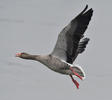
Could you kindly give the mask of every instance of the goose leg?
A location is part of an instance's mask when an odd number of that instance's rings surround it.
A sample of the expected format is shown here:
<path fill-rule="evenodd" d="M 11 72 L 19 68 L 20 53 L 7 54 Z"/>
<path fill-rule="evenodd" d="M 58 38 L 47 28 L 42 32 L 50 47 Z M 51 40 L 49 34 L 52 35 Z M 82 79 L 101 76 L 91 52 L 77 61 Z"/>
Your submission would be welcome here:
<path fill-rule="evenodd" d="M 77 74 L 71 66 L 70 69 L 73 73 L 75 75 L 81 79 L 82 81 L 82 78 L 78 73 Z"/>
<path fill-rule="evenodd" d="M 74 84 L 76 85 L 77 89 L 79 89 L 79 83 L 75 80 L 73 78 L 71 74 L 70 76 Z"/>

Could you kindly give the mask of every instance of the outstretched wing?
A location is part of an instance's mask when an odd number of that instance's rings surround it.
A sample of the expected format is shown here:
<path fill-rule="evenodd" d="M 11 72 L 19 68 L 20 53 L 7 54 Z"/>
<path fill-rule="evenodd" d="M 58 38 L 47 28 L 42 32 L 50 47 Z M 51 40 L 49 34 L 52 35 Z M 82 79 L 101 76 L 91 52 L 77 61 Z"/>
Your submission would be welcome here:
<path fill-rule="evenodd" d="M 91 19 L 93 12 L 92 8 L 88 10 L 87 11 L 88 5 L 86 5 L 85 9 L 75 18 L 61 31 L 58 37 L 58 39 L 54 49 L 52 53 L 52 55 L 53 55 L 62 59 L 68 62 L 69 63 L 73 63 L 74 59 L 75 60 L 74 58 L 76 54 L 80 39 L 82 38 L 85 31 L 86 30 L 89 23 Z"/>

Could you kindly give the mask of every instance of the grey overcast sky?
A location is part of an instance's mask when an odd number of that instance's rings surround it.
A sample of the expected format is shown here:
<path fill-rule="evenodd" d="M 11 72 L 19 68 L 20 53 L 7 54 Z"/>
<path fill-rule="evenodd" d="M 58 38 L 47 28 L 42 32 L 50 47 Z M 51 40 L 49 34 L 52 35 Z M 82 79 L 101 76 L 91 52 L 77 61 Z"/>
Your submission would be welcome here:
<path fill-rule="evenodd" d="M 112 42 L 111 37 L 112 39 L 112 0 L 0 0 L 0 100 L 83 100 L 112 100 L 112 53 L 111 55 L 112 48 L 111 44 Z M 77 78 L 80 84 L 80 88 L 81 89 L 77 90 L 69 77 L 67 76 L 56 73 L 50 70 L 46 67 L 38 62 L 32 61 L 28 61 L 24 60 L 14 57 L 16 52 L 26 52 L 34 54 L 46 54 L 51 52 L 54 46 L 57 39 L 58 34 L 70 21 L 72 19 L 83 10 L 87 3 L 89 8 L 93 8 L 94 12 L 92 19 L 86 32 L 86 36 L 90 38 L 91 40 L 88 45 L 85 52 L 83 54 L 79 55 L 75 63 L 76 63 L 83 67 L 86 73 L 86 79 L 83 81 L 81 81 Z"/>

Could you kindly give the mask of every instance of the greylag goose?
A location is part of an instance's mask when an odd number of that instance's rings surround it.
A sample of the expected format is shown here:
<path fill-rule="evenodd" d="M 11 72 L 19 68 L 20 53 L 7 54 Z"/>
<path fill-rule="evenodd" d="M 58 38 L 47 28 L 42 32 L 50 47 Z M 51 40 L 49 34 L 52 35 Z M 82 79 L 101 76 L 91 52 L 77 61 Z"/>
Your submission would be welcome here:
<path fill-rule="evenodd" d="M 80 54 L 85 50 L 87 43 L 88 45 L 89 38 L 84 38 L 84 33 L 87 28 L 92 16 L 93 12 L 92 8 L 88 10 L 87 11 L 88 5 L 86 5 L 86 6 L 82 12 L 77 16 L 62 30 L 58 36 L 58 38 L 54 49 L 51 54 L 45 55 L 32 55 L 24 52 L 22 53 L 18 53 L 17 52 L 16 57 L 18 57 L 29 60 L 34 60 L 38 61 L 43 64 L 47 66 L 50 69 L 54 71 L 62 74 L 69 75 L 71 78 L 73 82 L 76 86 L 78 89 L 79 87 L 79 83 L 73 78 L 73 74 L 74 75 L 78 77 L 82 80 L 85 78 L 85 74 L 83 70 L 80 66 L 74 65 L 73 64 L 73 63 L 78 55 L 79 54 Z"/>

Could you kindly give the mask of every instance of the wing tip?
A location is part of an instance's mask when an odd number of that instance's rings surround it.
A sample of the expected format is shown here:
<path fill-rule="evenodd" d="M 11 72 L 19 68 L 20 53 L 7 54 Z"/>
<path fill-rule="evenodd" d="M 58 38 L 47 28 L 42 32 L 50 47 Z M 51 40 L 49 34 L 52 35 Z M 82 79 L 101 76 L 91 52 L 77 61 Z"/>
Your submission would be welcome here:
<path fill-rule="evenodd" d="M 88 8 L 88 4 L 86 4 L 86 6 L 82 12 L 79 14 L 81 15 L 85 13 L 87 13 L 85 12 Z M 91 7 L 87 12 L 89 11 L 89 12 L 93 13 L 93 9 Z"/>
<path fill-rule="evenodd" d="M 82 16 L 88 13 L 90 13 L 87 15 L 90 15 L 90 19 L 93 14 L 93 9 L 91 7 L 88 11 L 87 8 L 88 10 L 88 4 L 86 4 L 85 8 L 74 18 L 71 22 L 75 21 L 75 19 L 77 19 Z"/>
<path fill-rule="evenodd" d="M 82 14 L 87 10 L 88 6 L 88 4 L 86 4 L 86 6 L 80 14 Z"/>

